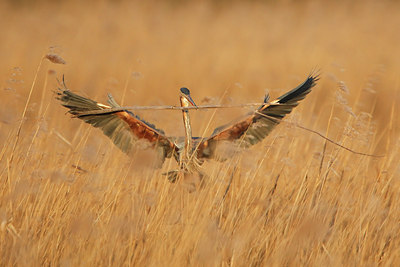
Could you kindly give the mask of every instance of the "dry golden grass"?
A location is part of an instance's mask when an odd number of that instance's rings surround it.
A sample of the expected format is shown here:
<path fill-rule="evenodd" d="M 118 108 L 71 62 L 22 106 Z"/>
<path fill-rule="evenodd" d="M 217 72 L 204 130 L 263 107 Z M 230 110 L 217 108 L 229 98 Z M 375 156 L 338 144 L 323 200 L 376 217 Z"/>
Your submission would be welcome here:
<path fill-rule="evenodd" d="M 31 265 L 95 266 L 104 265 L 173 266 L 202 265 L 206 266 L 291 265 L 337 266 L 400 265 L 400 166 L 399 92 L 400 62 L 400 6 L 392 2 L 327 3 L 307 2 L 211 4 L 199 1 L 192 4 L 173 2 L 167 4 L 153 3 L 50 4 L 21 6 L 1 4 L 0 13 L 1 41 L 0 146 L 0 266 Z M 262 143 L 223 163 L 206 163 L 210 175 L 202 188 L 187 180 L 172 185 L 160 174 L 176 164 L 168 160 L 160 171 L 142 167 L 153 158 L 151 154 L 131 159 L 115 148 L 101 132 L 67 116 L 52 93 L 63 73 L 70 89 L 103 102 L 108 91 L 119 101 L 131 105 L 177 105 L 178 87 L 187 86 L 197 102 L 247 103 L 261 101 L 267 86 L 273 98 L 299 84 L 315 66 L 322 69 L 322 78 L 312 92 L 287 119 L 320 132 L 354 150 L 386 156 L 377 158 L 354 155 L 313 134 L 284 122 Z M 247 110 L 192 111 L 194 134 L 210 133 L 213 127 L 232 119 Z M 182 135 L 181 116 L 176 110 L 139 113 L 171 135 Z M 69 64 L 60 66 L 41 58 L 47 54 L 60 55 Z M 232 177 L 232 183 L 224 200 L 223 195 Z"/>

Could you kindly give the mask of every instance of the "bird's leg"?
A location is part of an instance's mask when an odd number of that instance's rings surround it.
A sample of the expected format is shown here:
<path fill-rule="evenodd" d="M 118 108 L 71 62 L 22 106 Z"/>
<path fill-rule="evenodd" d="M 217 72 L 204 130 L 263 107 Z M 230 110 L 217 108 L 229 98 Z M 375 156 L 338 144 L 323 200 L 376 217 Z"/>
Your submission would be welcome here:
<path fill-rule="evenodd" d="M 199 186 L 201 189 L 204 188 L 205 184 L 205 180 L 207 180 L 203 178 L 206 176 L 206 173 L 200 170 L 199 170 L 197 171 L 200 182 L 199 181 Z"/>
<path fill-rule="evenodd" d="M 172 183 L 174 183 L 178 180 L 184 177 L 184 173 L 186 172 L 186 163 L 183 158 L 181 154 L 179 160 L 179 169 L 175 170 L 172 170 L 162 174 L 165 175 L 166 175 L 168 180 Z"/>
<path fill-rule="evenodd" d="M 166 175 L 168 180 L 172 183 L 175 183 L 179 178 L 179 174 L 182 172 L 179 170 L 171 170 L 173 171 L 169 171 L 165 173 L 162 174 L 165 175 Z"/>

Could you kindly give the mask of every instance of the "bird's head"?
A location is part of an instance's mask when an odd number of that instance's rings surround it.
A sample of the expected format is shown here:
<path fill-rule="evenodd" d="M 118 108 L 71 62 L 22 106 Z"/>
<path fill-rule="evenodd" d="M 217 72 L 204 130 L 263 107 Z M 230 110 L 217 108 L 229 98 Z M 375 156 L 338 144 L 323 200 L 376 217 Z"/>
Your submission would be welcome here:
<path fill-rule="evenodd" d="M 182 87 L 180 90 L 181 101 L 182 105 L 186 107 L 189 106 L 189 103 L 196 107 L 198 107 L 197 106 L 193 100 L 190 95 L 190 92 L 188 88 Z"/>

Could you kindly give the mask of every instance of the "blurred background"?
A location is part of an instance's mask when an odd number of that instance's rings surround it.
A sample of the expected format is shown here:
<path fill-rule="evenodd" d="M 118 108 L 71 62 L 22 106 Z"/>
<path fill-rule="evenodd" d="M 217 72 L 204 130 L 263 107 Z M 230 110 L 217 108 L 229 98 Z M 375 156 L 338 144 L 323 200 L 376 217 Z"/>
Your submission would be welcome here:
<path fill-rule="evenodd" d="M 105 101 L 106 93 L 111 92 L 118 101 L 131 105 L 143 105 L 178 104 L 177 93 L 180 87 L 185 86 L 192 90 L 193 97 L 198 103 L 241 103 L 261 101 L 267 89 L 274 98 L 302 82 L 311 71 L 317 69 L 321 70 L 322 78 L 311 97 L 317 99 L 319 103 L 309 102 L 304 104 L 309 121 L 315 114 L 321 118 L 321 129 L 325 128 L 324 121 L 333 102 L 339 81 L 343 81 L 348 91 L 347 99 L 350 107 L 373 113 L 376 123 L 390 111 L 391 101 L 398 99 L 400 60 L 399 50 L 400 38 L 400 8 L 397 1 L 156 1 L 21 1 L 3 1 L 0 5 L 0 27 L 3 39 L 0 43 L 1 102 L 0 115 L 3 127 L 16 122 L 20 116 L 38 64 L 45 53 L 55 53 L 64 58 L 68 64 L 60 66 L 45 62 L 39 72 L 37 84 L 41 84 L 46 77 L 48 70 L 52 70 L 47 78 L 46 88 L 34 88 L 30 107 L 31 115 L 37 113 L 42 99 L 51 106 L 49 112 L 63 113 L 63 108 L 52 108 L 52 93 L 63 74 L 69 88 L 99 101 Z M 174 125 L 180 114 L 163 111 L 144 115 L 159 124 L 170 120 L 175 123 L 162 125 L 172 135 L 184 133 Z M 369 94 L 359 94 L 359 89 L 372 87 Z M 194 118 L 195 132 L 203 127 Z M 225 122 L 225 116 L 217 116 L 214 123 L 219 124 L 218 118 Z M 233 111 L 239 115 L 244 111 Z"/>
<path fill-rule="evenodd" d="M 0 265 L 44 265 L 87 266 L 136 264 L 165 266 L 165 262 L 182 266 L 201 263 L 206 266 L 255 265 L 297 266 L 302 265 L 328 266 L 337 265 L 394 265 L 399 258 L 399 214 L 400 168 L 398 164 L 400 145 L 399 131 L 400 75 L 400 3 L 396 1 L 112 1 L 10 1 L 0 1 L 0 248 Z M 163 170 L 141 169 L 152 157 L 141 154 L 132 159 L 119 152 L 102 133 L 69 116 L 53 94 L 63 76 L 70 90 L 103 103 L 109 91 L 121 105 L 178 105 L 179 87 L 189 87 L 196 104 L 238 104 L 262 101 L 267 91 L 274 99 L 301 83 L 316 69 L 322 76 L 313 90 L 285 120 L 296 123 L 321 133 L 354 150 L 386 156 L 377 158 L 357 155 L 325 142 L 322 137 L 282 122 L 264 142 L 223 163 L 204 163 L 211 174 L 202 188 L 183 183 L 171 184 L 160 173 L 174 167 L 172 160 L 165 163 Z M 209 135 L 214 128 L 246 113 L 246 109 L 191 111 L 194 136 Z M 141 111 L 139 115 L 171 135 L 184 135 L 180 111 Z M 55 64 L 43 58 L 48 53 L 62 57 L 67 64 Z"/>

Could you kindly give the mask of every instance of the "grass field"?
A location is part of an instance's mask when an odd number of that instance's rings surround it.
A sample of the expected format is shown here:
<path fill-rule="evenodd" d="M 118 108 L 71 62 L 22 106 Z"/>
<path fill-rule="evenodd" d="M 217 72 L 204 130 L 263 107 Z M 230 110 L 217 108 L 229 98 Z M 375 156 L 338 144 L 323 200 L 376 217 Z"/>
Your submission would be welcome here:
<path fill-rule="evenodd" d="M 189 266 L 299 266 L 394 266 L 400 264 L 400 118 L 400 5 L 393 1 L 320 2 L 306 1 L 212 3 L 208 1 L 127 3 L 123 1 L 78 3 L 68 2 L 31 4 L 21 1 L 0 3 L 0 104 L 0 266 Z M 314 68 L 321 69 L 321 79 L 307 98 L 261 143 L 222 163 L 211 161 L 204 164 L 209 174 L 201 188 L 195 178 L 172 184 L 161 174 L 176 165 L 168 159 L 160 170 L 149 167 L 154 155 L 148 153 L 130 158 L 121 152 L 98 130 L 70 117 L 54 98 L 57 81 L 64 73 L 67 86 L 73 91 L 104 103 L 110 91 L 118 102 L 128 105 L 178 105 L 178 88 L 187 86 L 197 104 L 237 104 L 262 101 L 267 88 L 272 99 L 299 85 Z M 194 136 L 209 135 L 214 128 L 246 113 L 248 109 L 191 111 Z M 184 135 L 181 114 L 177 111 L 141 111 L 139 115 L 164 129 L 168 135 Z M 315 134 L 298 128 L 295 123 L 314 130 L 353 150 L 384 157 L 372 157 L 357 155 L 332 144 Z M 48 53 L 56 53 L 66 60 L 66 65 L 54 64 L 42 57 Z"/>

